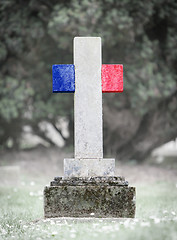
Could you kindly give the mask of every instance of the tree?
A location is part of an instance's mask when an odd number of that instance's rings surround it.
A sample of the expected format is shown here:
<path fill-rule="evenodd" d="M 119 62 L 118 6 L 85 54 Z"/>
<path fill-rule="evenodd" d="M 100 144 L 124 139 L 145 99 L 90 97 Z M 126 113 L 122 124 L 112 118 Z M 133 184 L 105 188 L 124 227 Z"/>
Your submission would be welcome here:
<path fill-rule="evenodd" d="M 23 130 L 23 126 L 27 124 L 31 126 L 34 132 L 51 142 L 40 128 L 39 123 L 44 120 L 51 122 L 61 135 L 61 130 L 57 124 L 58 116 L 67 118 L 69 122 L 69 129 L 72 140 L 73 132 L 73 96 L 69 95 L 51 94 L 51 65 L 57 63 L 72 63 L 72 41 L 74 36 L 101 36 L 103 43 L 103 63 L 124 63 L 124 94 L 104 94 L 103 98 L 104 102 L 104 145 L 105 153 L 114 152 L 120 159 L 133 159 L 141 160 L 148 156 L 152 149 L 172 139 L 177 137 L 177 128 L 175 120 L 177 115 L 177 78 L 176 61 L 177 57 L 176 38 L 177 5 L 175 1 L 157 0 L 143 2 L 139 0 L 135 2 L 128 0 L 121 1 L 107 0 L 98 1 L 94 0 L 55 1 L 43 0 L 38 1 L 32 0 L 25 1 L 14 0 L 0 2 L 0 60 L 1 64 L 0 85 L 0 141 L 2 145 L 6 145 L 7 140 L 10 136 L 14 142 L 14 147 L 18 146 L 20 135 Z M 69 140 L 66 144 L 72 144 Z"/>

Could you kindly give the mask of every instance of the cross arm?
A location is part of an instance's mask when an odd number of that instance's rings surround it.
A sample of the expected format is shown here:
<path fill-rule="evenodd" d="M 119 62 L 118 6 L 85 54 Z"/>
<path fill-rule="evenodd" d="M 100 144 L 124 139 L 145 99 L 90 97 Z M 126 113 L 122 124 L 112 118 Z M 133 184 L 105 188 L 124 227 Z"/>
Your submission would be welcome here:
<path fill-rule="evenodd" d="M 58 65 L 54 65 L 52 66 L 53 82 L 53 91 L 54 93 L 61 92 L 75 92 L 75 72 L 74 65 L 72 64 L 60 64 Z"/>
<path fill-rule="evenodd" d="M 52 66 L 53 80 L 53 91 L 54 93 L 63 92 L 67 93 L 68 92 L 75 92 L 75 68 L 73 64 L 57 64 Z M 103 64 L 102 67 L 101 71 L 102 87 L 102 92 L 104 93 L 109 92 L 123 92 L 123 65 L 119 64 Z"/>
<path fill-rule="evenodd" d="M 110 92 L 123 92 L 123 65 L 121 64 L 103 64 L 102 67 L 101 75 L 102 81 L 102 91 L 103 93 Z"/>

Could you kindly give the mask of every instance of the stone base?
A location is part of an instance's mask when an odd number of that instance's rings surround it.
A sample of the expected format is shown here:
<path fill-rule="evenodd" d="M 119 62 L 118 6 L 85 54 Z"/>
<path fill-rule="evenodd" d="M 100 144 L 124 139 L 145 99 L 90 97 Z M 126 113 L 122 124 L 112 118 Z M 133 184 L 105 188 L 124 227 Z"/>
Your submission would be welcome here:
<path fill-rule="evenodd" d="M 133 218 L 135 215 L 135 187 L 128 187 L 128 182 L 121 177 L 103 177 L 81 178 L 61 178 L 57 177 L 51 182 L 51 186 L 46 186 L 44 190 L 44 214 L 46 218 L 63 217 L 82 217 L 123 218 Z"/>
<path fill-rule="evenodd" d="M 102 159 L 96 158 L 98 159 L 64 159 L 64 176 L 69 177 L 67 178 L 76 177 L 81 177 L 88 178 L 94 176 L 114 176 L 115 163 L 115 159 L 110 159 L 100 158 Z"/>

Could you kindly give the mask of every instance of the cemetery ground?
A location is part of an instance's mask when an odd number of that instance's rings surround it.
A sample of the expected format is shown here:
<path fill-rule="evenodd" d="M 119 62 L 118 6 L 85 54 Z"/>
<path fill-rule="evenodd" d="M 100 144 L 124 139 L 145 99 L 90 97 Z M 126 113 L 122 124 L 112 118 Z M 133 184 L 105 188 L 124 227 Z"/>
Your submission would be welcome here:
<path fill-rule="evenodd" d="M 123 175 L 128 180 L 130 185 L 136 187 L 136 218 L 134 219 L 88 219 L 84 220 L 60 219 L 43 219 L 43 188 L 56 176 L 62 176 L 63 163 L 63 159 L 72 155 L 54 148 L 52 149 L 40 148 L 28 151 L 1 153 L 0 162 L 0 239 L 59 239 L 63 240 L 74 239 L 147 239 L 157 239 L 161 240 L 166 239 L 177 239 L 177 161 L 174 159 L 169 159 L 158 164 L 153 161 L 149 161 L 142 164 L 138 164 L 134 161 L 123 163 L 117 163 L 117 175 Z M 93 217 L 94 213 L 90 215 Z"/>

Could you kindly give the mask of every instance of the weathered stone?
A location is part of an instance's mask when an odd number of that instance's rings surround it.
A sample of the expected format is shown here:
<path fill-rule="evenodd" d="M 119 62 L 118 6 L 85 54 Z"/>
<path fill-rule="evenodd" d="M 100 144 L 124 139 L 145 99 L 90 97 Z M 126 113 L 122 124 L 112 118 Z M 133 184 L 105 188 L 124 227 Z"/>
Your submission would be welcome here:
<path fill-rule="evenodd" d="M 75 159 L 64 159 L 64 178 L 57 177 L 51 182 L 51 186 L 45 187 L 44 194 L 44 209 L 45 217 L 88 217 L 92 216 L 97 217 L 114 218 L 133 218 L 135 215 L 135 187 L 128 187 L 128 183 L 123 177 L 114 177 L 115 163 L 115 159 L 103 159 L 103 141 L 102 118 L 102 105 L 101 62 L 101 38 L 93 37 L 76 37 L 74 40 L 74 57 L 75 79 L 74 111 L 75 125 Z M 115 65 L 105 65 L 102 73 L 103 81 L 103 92 L 122 91 L 123 87 L 122 77 L 123 77 L 122 69 Z M 113 82 L 117 84 L 117 74 L 121 84 L 114 86 Z M 110 80 L 108 84 L 104 81 Z M 111 69 L 111 74 L 107 71 Z"/>
<path fill-rule="evenodd" d="M 46 186 L 44 190 L 44 209 L 45 217 L 91 217 L 89 216 L 98 217 L 120 217 L 133 218 L 135 215 L 135 187 L 128 187 L 128 182 L 122 177 L 103 177 L 81 178 L 65 178 L 57 177 L 51 182 L 51 186 Z M 93 215 L 90 213 L 94 213 Z"/>
<path fill-rule="evenodd" d="M 75 158 L 80 159 L 87 158 L 85 159 L 96 158 L 103 158 L 103 147 L 102 112 L 102 97 L 101 74 L 101 37 L 74 37 L 74 54 L 75 76 L 75 86 L 74 107 L 75 141 Z"/>
<path fill-rule="evenodd" d="M 121 64 L 103 64 L 102 66 L 102 70 L 101 74 L 102 78 L 102 92 L 108 93 L 113 92 L 123 92 L 123 65 Z"/>
<path fill-rule="evenodd" d="M 57 64 L 52 66 L 53 80 L 53 91 L 54 93 L 61 92 L 74 92 L 75 90 L 75 68 L 73 64 Z"/>
<path fill-rule="evenodd" d="M 76 177 L 70 178 L 60 177 L 56 177 L 55 176 L 54 181 L 53 180 L 50 184 L 50 186 L 86 186 L 90 185 L 95 186 L 93 185 L 100 186 L 128 186 L 128 183 L 129 182 L 125 181 L 124 177 L 98 177 L 82 178 Z"/>
<path fill-rule="evenodd" d="M 115 159 L 64 159 L 64 176 L 67 177 L 83 177 L 102 176 L 114 176 L 115 164 Z"/>

